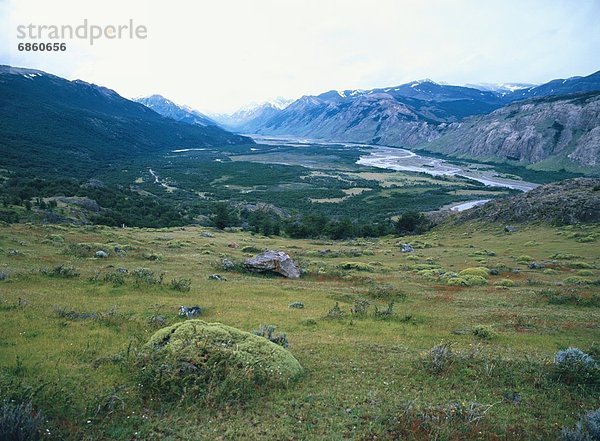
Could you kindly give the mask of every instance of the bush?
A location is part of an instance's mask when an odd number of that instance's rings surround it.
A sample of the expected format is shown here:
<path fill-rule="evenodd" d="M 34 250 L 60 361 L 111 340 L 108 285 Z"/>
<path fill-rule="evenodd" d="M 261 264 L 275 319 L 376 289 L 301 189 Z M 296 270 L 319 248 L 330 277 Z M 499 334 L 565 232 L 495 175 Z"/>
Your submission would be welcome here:
<path fill-rule="evenodd" d="M 358 299 L 356 300 L 355 300 L 354 304 L 351 309 L 351 314 L 356 317 L 365 317 L 367 314 L 370 304 L 367 300 L 363 299 Z"/>
<path fill-rule="evenodd" d="M 104 281 L 108 283 L 112 283 L 115 287 L 124 285 L 125 283 L 125 274 L 118 272 L 112 272 L 114 273 L 109 273 L 104 276 Z"/>
<path fill-rule="evenodd" d="M 134 361 L 132 372 L 142 392 L 161 400 L 176 401 L 191 399 L 196 405 L 199 400 L 208 405 L 225 405 L 234 402 L 243 402 L 255 396 L 258 388 L 268 389 L 286 385 L 300 376 L 304 370 L 293 355 L 283 348 L 259 336 L 217 323 L 207 323 L 201 320 L 193 319 L 158 330 L 137 355 Z"/>
<path fill-rule="evenodd" d="M 74 278 L 80 275 L 78 271 L 74 267 L 70 265 L 60 265 L 53 268 L 47 275 L 58 277 L 65 278 Z"/>
<path fill-rule="evenodd" d="M 496 286 L 509 287 L 514 287 L 515 285 L 514 281 L 513 281 L 509 279 L 502 279 L 497 281 L 493 284 Z"/>
<path fill-rule="evenodd" d="M 374 270 L 373 266 L 366 263 L 360 262 L 343 262 L 338 266 L 342 269 L 347 270 L 368 271 L 372 271 Z"/>
<path fill-rule="evenodd" d="M 287 349 L 289 345 L 289 342 L 285 333 L 279 333 L 275 334 L 276 326 L 272 325 L 267 325 L 261 324 L 257 330 L 252 331 L 252 334 L 265 338 L 270 341 L 274 343 Z"/>
<path fill-rule="evenodd" d="M 331 319 L 338 319 L 343 317 L 343 312 L 339 306 L 339 302 L 336 302 L 334 306 L 329 310 L 326 316 L 326 318 Z"/>
<path fill-rule="evenodd" d="M 489 276 L 489 272 L 488 268 L 482 267 L 477 267 L 473 268 L 467 268 L 461 271 L 460 270 L 459 276 L 463 277 L 466 276 L 476 276 L 484 278 L 486 278 Z"/>
<path fill-rule="evenodd" d="M 593 441 L 600 440 L 600 409 L 589 412 L 579 419 L 578 423 L 573 429 L 567 428 L 563 428 L 561 432 L 561 441 Z"/>
<path fill-rule="evenodd" d="M 570 268 L 577 269 L 592 269 L 595 267 L 594 266 L 588 263 L 579 261 L 580 262 L 575 262 L 571 263 L 568 265 Z"/>
<path fill-rule="evenodd" d="M 484 340 L 491 340 L 496 334 L 494 330 L 491 326 L 483 325 L 477 325 L 479 326 L 475 326 L 472 330 L 473 335 L 478 338 Z"/>
<path fill-rule="evenodd" d="M 170 284 L 170 288 L 177 291 L 184 292 L 189 292 L 191 288 L 191 279 L 182 278 L 180 279 L 172 279 Z"/>
<path fill-rule="evenodd" d="M 426 363 L 426 367 L 430 372 L 435 373 L 439 373 L 446 369 L 453 360 L 454 356 L 452 351 L 450 342 L 442 342 L 435 346 L 429 351 Z"/>
<path fill-rule="evenodd" d="M 5 399 L 0 408 L 0 440 L 23 441 L 35 440 L 40 438 L 40 428 L 43 418 L 42 413 L 33 411 L 31 403 L 23 404 L 17 404 Z"/>
<path fill-rule="evenodd" d="M 531 262 L 535 260 L 534 258 L 528 255 L 522 255 L 517 258 L 517 260 L 518 262 L 523 263 L 527 263 Z"/>
<path fill-rule="evenodd" d="M 393 310 L 394 306 L 394 302 L 390 302 L 385 308 L 381 308 L 381 310 L 376 304 L 375 307 L 374 316 L 375 318 L 384 319 L 384 320 L 393 317 L 394 313 Z"/>
<path fill-rule="evenodd" d="M 571 276 L 564 279 L 564 283 L 570 285 L 588 285 L 593 283 L 593 280 L 578 276 Z"/>
<path fill-rule="evenodd" d="M 153 271 L 147 268 L 136 268 L 131 272 L 134 282 L 137 286 L 144 284 L 151 285 L 155 285 L 161 285 L 164 277 L 164 273 L 161 273 L 157 278 Z"/>
<path fill-rule="evenodd" d="M 570 347 L 556 353 L 554 359 L 554 374 L 559 380 L 569 384 L 577 384 L 596 383 L 600 382 L 600 367 L 594 358 L 588 354 L 575 347 Z"/>

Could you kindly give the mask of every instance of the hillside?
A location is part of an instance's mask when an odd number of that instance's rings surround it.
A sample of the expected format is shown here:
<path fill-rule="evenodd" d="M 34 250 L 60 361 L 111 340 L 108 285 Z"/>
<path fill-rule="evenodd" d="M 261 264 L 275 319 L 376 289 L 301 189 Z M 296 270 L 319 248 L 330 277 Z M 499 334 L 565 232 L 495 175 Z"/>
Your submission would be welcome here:
<path fill-rule="evenodd" d="M 441 127 L 438 132 L 442 137 L 420 147 L 427 150 L 462 157 L 469 157 L 497 162 L 504 161 L 522 165 L 533 164 L 535 168 L 552 170 L 563 168 L 568 170 L 594 172 L 600 171 L 600 92 L 589 93 L 562 97 L 548 97 L 518 102 L 504 107 L 484 116 L 472 117 L 460 122 Z"/>
<path fill-rule="evenodd" d="M 216 127 L 199 127 L 181 123 L 163 117 L 142 105 L 123 98 L 112 90 L 77 80 L 70 81 L 40 71 L 2 66 L 0 70 L 0 94 L 3 98 L 0 104 L 0 163 L 2 167 L 42 176 L 65 173 L 72 177 L 103 166 L 120 159 L 166 152 L 174 148 L 185 148 L 252 143 L 249 139 L 228 132 Z"/>
<path fill-rule="evenodd" d="M 497 222 L 522 222 L 541 221 L 557 225 L 600 222 L 600 179 L 578 178 L 543 185 L 525 193 L 488 202 L 487 204 L 466 211 L 459 216 L 462 221 L 476 219 Z"/>

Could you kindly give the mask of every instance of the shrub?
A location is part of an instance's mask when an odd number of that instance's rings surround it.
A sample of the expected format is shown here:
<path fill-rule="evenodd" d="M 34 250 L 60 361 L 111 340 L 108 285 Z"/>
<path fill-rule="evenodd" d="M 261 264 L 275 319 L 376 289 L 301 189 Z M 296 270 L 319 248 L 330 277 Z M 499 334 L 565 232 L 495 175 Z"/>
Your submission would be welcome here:
<path fill-rule="evenodd" d="M 270 341 L 276 344 L 285 348 L 288 348 L 289 342 L 285 333 L 279 333 L 275 334 L 276 326 L 272 325 L 267 325 L 261 324 L 257 330 L 252 331 L 252 334 L 265 338 Z"/>
<path fill-rule="evenodd" d="M 369 296 L 375 299 L 390 300 L 392 299 L 396 301 L 406 299 L 407 295 L 403 292 L 391 285 L 383 284 L 378 284 L 369 288 L 368 293 Z"/>
<path fill-rule="evenodd" d="M 60 265 L 53 268 L 47 275 L 58 277 L 65 278 L 74 278 L 80 275 L 78 271 L 74 267 L 70 265 Z"/>
<path fill-rule="evenodd" d="M 138 286 L 142 284 L 152 285 L 154 284 L 158 285 L 162 284 L 163 279 L 164 277 L 164 273 L 161 273 L 157 278 L 153 271 L 147 268 L 135 268 L 131 273 L 134 280 L 134 283 Z"/>
<path fill-rule="evenodd" d="M 475 267 L 473 268 L 467 268 L 461 271 L 460 270 L 459 276 L 463 277 L 466 276 L 476 276 L 484 278 L 487 278 L 489 275 L 489 269 L 484 267 Z"/>
<path fill-rule="evenodd" d="M 593 280 L 578 276 L 571 276 L 564 279 L 564 283 L 570 285 L 587 285 L 592 284 L 592 281 Z"/>
<path fill-rule="evenodd" d="M 528 255 L 522 255 L 517 258 L 517 260 L 518 262 L 523 263 L 527 263 L 531 262 L 535 260 L 534 258 Z"/>
<path fill-rule="evenodd" d="M 488 284 L 486 278 L 480 276 L 474 275 L 466 275 L 462 277 L 466 280 L 468 286 L 480 286 Z"/>
<path fill-rule="evenodd" d="M 447 279 L 446 284 L 450 286 L 469 286 L 469 285 L 466 279 L 459 277 L 452 277 Z"/>
<path fill-rule="evenodd" d="M 575 255 L 567 253 L 556 253 L 550 257 L 553 259 L 560 260 L 571 260 L 575 258 L 580 257 Z"/>
<path fill-rule="evenodd" d="M 41 413 L 33 410 L 31 402 L 24 404 L 17 404 L 5 399 L 0 408 L 0 440 L 23 441 L 35 440 L 40 438 L 40 427 L 43 421 L 43 417 Z"/>
<path fill-rule="evenodd" d="M 363 299 L 358 299 L 356 300 L 355 300 L 354 304 L 351 309 L 351 314 L 356 317 L 365 317 L 367 314 L 370 304 L 367 300 Z"/>
<path fill-rule="evenodd" d="M 592 356 L 575 347 L 570 347 L 556 353 L 554 359 L 554 374 L 560 380 L 568 384 L 576 384 L 595 383 L 600 381 L 600 367 Z"/>
<path fill-rule="evenodd" d="M 259 253 L 263 252 L 263 249 L 258 248 L 254 246 L 245 246 L 241 248 L 241 251 L 245 253 Z"/>
<path fill-rule="evenodd" d="M 582 270 L 578 270 L 576 274 L 579 276 L 586 277 L 590 277 L 594 275 L 594 273 L 592 270 L 586 269 L 580 269 Z"/>
<path fill-rule="evenodd" d="M 591 441 L 600 440 L 600 409 L 589 412 L 580 418 L 577 424 L 573 429 L 567 428 L 563 428 L 561 432 L 561 441 Z"/>
<path fill-rule="evenodd" d="M 360 262 L 343 262 L 338 266 L 342 269 L 347 270 L 368 271 L 373 271 L 374 269 L 372 266 L 366 263 Z"/>
<path fill-rule="evenodd" d="M 514 287 L 515 285 L 514 281 L 513 281 L 509 279 L 502 279 L 497 281 L 493 284 L 496 286 L 509 287 Z"/>
<path fill-rule="evenodd" d="M 339 306 L 339 302 L 336 302 L 334 306 L 329 310 L 326 316 L 326 318 L 331 319 L 338 319 L 343 317 L 343 312 Z"/>
<path fill-rule="evenodd" d="M 193 319 L 158 330 L 135 357 L 132 372 L 142 392 L 161 400 L 173 400 L 182 401 L 187 398 L 193 400 L 196 405 L 199 399 L 206 404 L 219 406 L 235 402 L 245 401 L 255 396 L 258 388 L 269 389 L 273 387 L 284 386 L 299 377 L 304 370 L 290 352 L 264 338 L 218 323 L 207 323 L 201 320 Z"/>
<path fill-rule="evenodd" d="M 426 366 L 427 370 L 433 373 L 439 373 L 446 369 L 448 365 L 452 363 L 454 356 L 452 351 L 450 342 L 443 342 L 433 347 L 429 352 L 427 357 Z"/>
<path fill-rule="evenodd" d="M 147 260 L 154 261 L 158 261 L 162 260 L 163 256 L 159 253 L 151 252 L 147 252 L 142 254 L 142 258 Z"/>
<path fill-rule="evenodd" d="M 180 279 L 175 279 L 175 278 L 171 280 L 170 287 L 171 289 L 182 292 L 189 292 L 191 288 L 191 279 L 182 278 Z"/>
<path fill-rule="evenodd" d="M 571 268 L 576 269 L 592 269 L 595 267 L 594 266 L 588 263 L 584 262 L 574 262 L 567 265 Z"/>
<path fill-rule="evenodd" d="M 125 283 L 125 274 L 120 272 L 112 272 L 114 273 L 109 273 L 104 276 L 104 281 L 108 283 L 112 283 L 115 287 L 124 285 Z"/>
<path fill-rule="evenodd" d="M 487 325 L 477 325 L 479 326 L 475 326 L 472 330 L 473 335 L 478 338 L 484 340 L 491 340 L 496 334 L 494 330 L 491 326 Z"/>
<path fill-rule="evenodd" d="M 393 310 L 394 306 L 394 302 L 392 300 L 385 308 L 381 308 L 381 310 L 376 304 L 375 306 L 374 317 L 376 318 L 383 319 L 387 319 L 392 318 L 394 314 Z"/>

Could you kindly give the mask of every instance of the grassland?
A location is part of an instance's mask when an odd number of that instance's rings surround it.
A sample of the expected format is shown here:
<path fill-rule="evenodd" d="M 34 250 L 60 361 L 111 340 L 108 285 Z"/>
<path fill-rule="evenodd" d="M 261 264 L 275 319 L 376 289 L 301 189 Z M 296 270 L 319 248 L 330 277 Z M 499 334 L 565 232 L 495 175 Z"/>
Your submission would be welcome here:
<path fill-rule="evenodd" d="M 152 230 L 99 227 L 34 226 L 21 224 L 0 228 L 0 271 L 8 276 L 0 284 L 0 388 L 2 396 L 23 401 L 30 400 L 44 413 L 48 439 L 416 439 L 554 439 L 563 425 L 574 425 L 579 413 L 600 407 L 597 385 L 565 384 L 551 377 L 554 352 L 571 345 L 597 354 L 600 335 L 600 257 L 597 242 L 579 239 L 600 237 L 600 226 L 554 228 L 540 225 L 524 227 L 509 235 L 499 224 L 472 224 L 442 227 L 420 237 L 330 242 L 276 239 L 237 232 L 210 231 L 211 238 L 198 228 Z M 130 368 L 131 355 L 158 329 L 150 319 L 159 314 L 170 324 L 183 320 L 177 313 L 179 305 L 204 307 L 203 319 L 249 331 L 269 322 L 288 335 L 291 351 L 307 371 L 302 379 L 287 388 L 260 392 L 243 403 L 207 408 L 191 400 L 164 402 L 158 397 L 148 399 L 139 389 Z M 307 272 L 298 280 L 253 275 L 238 271 L 224 272 L 218 265 L 223 256 L 239 262 L 253 254 L 243 247 L 286 249 Z M 476 267 L 499 269 L 483 286 L 451 286 L 434 274 Z M 441 341 L 452 342 L 453 357 L 440 373 L 428 370 L 428 351 Z M 151 269 L 157 278 L 164 273 L 163 283 L 135 283 L 132 273 L 139 267 Z M 170 289 L 171 279 L 192 279 L 190 292 Z M 357 299 L 367 299 L 371 305 L 366 315 L 350 313 Z M 381 309 L 394 300 L 392 317 L 374 317 L 374 307 Z M 414 253 L 400 253 L 399 244 L 410 241 L 416 248 Z M 130 270 L 122 280 L 110 276 L 118 267 Z M 326 318 L 337 301 L 343 317 Z M 528 269 L 531 259 L 548 265 L 543 270 Z M 477 337 L 471 332 L 481 324 L 490 333 Z M 94 258 L 97 249 L 107 250 L 109 258 Z M 59 266 L 74 268 L 76 275 L 55 270 Z M 227 281 L 209 280 L 212 273 L 220 273 Z M 288 308 L 293 301 L 303 302 L 305 309 Z"/>

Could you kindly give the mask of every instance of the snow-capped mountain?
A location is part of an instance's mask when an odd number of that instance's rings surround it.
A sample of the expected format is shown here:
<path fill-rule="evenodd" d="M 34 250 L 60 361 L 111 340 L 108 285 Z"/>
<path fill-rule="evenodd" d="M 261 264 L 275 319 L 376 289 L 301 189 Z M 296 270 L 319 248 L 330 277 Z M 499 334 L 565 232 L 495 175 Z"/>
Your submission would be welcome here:
<path fill-rule="evenodd" d="M 265 122 L 289 106 L 296 100 L 280 97 L 275 98 L 275 99 L 258 103 L 254 102 L 247 104 L 235 112 L 230 114 L 210 114 L 211 118 L 222 126 L 235 131 L 245 133 L 252 133 Z"/>
<path fill-rule="evenodd" d="M 158 94 L 147 97 L 134 98 L 133 100 L 142 104 L 163 116 L 173 119 L 177 121 L 189 124 L 201 126 L 217 126 L 216 122 L 207 116 L 200 112 L 187 106 L 179 105 Z"/>
<path fill-rule="evenodd" d="M 536 84 L 524 83 L 476 83 L 474 84 L 466 84 L 465 87 L 475 88 L 484 91 L 495 92 L 499 94 L 504 95 L 514 92 L 518 90 L 526 89 L 530 89 L 536 87 Z"/>

